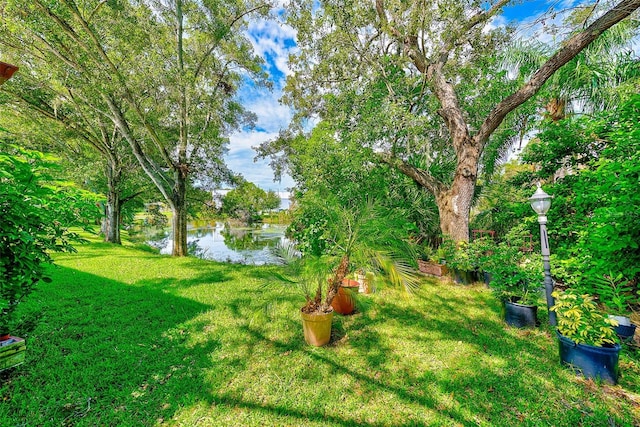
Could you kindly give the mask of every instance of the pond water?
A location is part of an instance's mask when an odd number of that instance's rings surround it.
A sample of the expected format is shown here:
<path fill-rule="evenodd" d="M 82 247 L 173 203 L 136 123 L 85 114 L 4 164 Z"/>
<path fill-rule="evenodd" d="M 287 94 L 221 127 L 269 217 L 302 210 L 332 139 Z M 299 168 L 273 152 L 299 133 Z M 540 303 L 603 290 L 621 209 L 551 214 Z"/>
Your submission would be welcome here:
<path fill-rule="evenodd" d="M 187 231 L 187 242 L 189 254 L 200 258 L 226 262 L 260 265 L 275 263 L 275 258 L 270 251 L 274 247 L 280 242 L 286 240 L 285 235 L 286 225 L 264 224 L 256 228 L 246 227 L 232 227 L 219 222 L 198 222 L 189 224 Z M 148 244 L 159 249 L 161 254 L 171 254 L 173 242 L 169 231 L 164 230 L 154 236 L 147 239 Z"/>

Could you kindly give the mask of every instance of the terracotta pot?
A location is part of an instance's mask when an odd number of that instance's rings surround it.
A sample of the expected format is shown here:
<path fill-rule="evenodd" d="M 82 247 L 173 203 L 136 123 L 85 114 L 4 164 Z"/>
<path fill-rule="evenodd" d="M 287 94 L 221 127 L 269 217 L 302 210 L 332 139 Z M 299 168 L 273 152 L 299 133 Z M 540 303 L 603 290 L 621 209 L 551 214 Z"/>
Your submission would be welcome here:
<path fill-rule="evenodd" d="M 349 279 L 344 279 L 341 286 L 338 288 L 338 292 L 334 298 L 331 304 L 335 312 L 345 315 L 352 314 L 355 310 L 355 295 L 358 291 L 360 285 L 358 281 Z"/>
<path fill-rule="evenodd" d="M 0 62 L 0 85 L 6 81 L 11 78 L 14 73 L 14 72 L 18 70 L 18 67 L 13 65 L 2 62 Z"/>
<path fill-rule="evenodd" d="M 312 313 L 310 314 L 301 312 L 304 336 L 307 344 L 318 347 L 325 345 L 330 341 L 333 311 L 328 313 Z"/>
<path fill-rule="evenodd" d="M 418 260 L 419 271 L 425 274 L 431 275 L 433 276 L 440 277 L 444 276 L 448 274 L 448 270 L 446 265 L 441 264 L 433 262 L 421 260 Z"/>

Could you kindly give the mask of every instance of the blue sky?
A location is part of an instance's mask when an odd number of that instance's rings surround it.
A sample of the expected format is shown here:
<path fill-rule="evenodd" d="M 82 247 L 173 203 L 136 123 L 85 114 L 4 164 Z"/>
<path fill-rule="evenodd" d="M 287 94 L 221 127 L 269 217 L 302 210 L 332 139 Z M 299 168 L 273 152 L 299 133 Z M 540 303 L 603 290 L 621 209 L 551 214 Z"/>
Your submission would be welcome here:
<path fill-rule="evenodd" d="M 264 58 L 266 62 L 265 67 L 270 74 L 274 85 L 272 91 L 247 85 L 240 91 L 239 97 L 247 109 L 256 113 L 258 119 L 256 129 L 246 130 L 231 135 L 229 149 L 226 161 L 230 168 L 265 190 L 284 191 L 295 184 L 287 175 L 280 182 L 274 182 L 273 173 L 267 161 L 253 162 L 256 154 L 252 148 L 265 141 L 275 138 L 280 130 L 287 127 L 292 117 L 292 111 L 278 101 L 281 97 L 286 75 L 290 73 L 287 63 L 289 52 L 295 48 L 295 31 L 281 22 L 260 20 L 250 23 L 248 31 L 256 53 Z M 496 17 L 492 24 L 499 26 L 515 20 L 529 25 L 524 25 L 523 36 L 532 35 L 540 29 L 540 24 L 535 22 L 534 18 L 550 9 L 559 10 L 580 2 L 582 0 L 534 0 L 506 8 L 503 15 Z M 549 42 L 550 36 L 537 33 L 536 37 Z M 562 19 L 557 15 L 556 20 Z M 547 25 L 552 20 L 547 20 Z"/>

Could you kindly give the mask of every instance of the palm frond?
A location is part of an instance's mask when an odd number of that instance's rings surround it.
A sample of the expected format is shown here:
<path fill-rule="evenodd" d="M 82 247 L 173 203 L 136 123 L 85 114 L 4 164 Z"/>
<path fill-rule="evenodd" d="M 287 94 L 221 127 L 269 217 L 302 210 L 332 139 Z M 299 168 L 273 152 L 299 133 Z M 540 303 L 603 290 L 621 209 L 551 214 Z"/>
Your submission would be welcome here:
<path fill-rule="evenodd" d="M 419 289 L 421 283 L 420 278 L 413 267 L 405 260 L 391 254 L 392 253 L 378 252 L 375 255 L 375 260 L 379 267 L 387 276 L 391 284 L 395 286 L 402 286 L 407 293 L 412 293 Z"/>

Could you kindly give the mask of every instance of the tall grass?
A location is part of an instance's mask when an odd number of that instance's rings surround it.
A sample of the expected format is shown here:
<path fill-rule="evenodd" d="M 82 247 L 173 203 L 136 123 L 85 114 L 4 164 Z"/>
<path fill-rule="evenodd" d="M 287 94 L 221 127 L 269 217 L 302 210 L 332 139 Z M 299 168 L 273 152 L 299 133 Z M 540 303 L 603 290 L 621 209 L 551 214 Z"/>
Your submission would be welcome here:
<path fill-rule="evenodd" d="M 58 267 L 52 269 L 53 283 L 45 283 L 19 308 L 24 319 L 15 333 L 28 339 L 27 363 L 0 375 L 0 426 L 141 426 L 164 425 L 191 426 L 373 426 L 472 425 L 495 426 L 532 425 L 634 425 L 639 419 L 640 362 L 637 354 L 626 348 L 621 357 L 622 374 L 619 386 L 608 386 L 581 379 L 559 365 L 557 345 L 550 329 L 516 330 L 501 323 L 499 305 L 482 286 L 465 287 L 427 280 L 412 298 L 390 288 L 360 299 L 359 312 L 349 317 L 335 316 L 332 343 L 323 349 L 305 346 L 298 312 L 304 301 L 301 294 L 261 286 L 275 267 L 256 267 L 216 263 L 191 258 L 171 259 L 132 247 L 115 247 L 94 241 L 75 254 L 56 256 Z"/>

